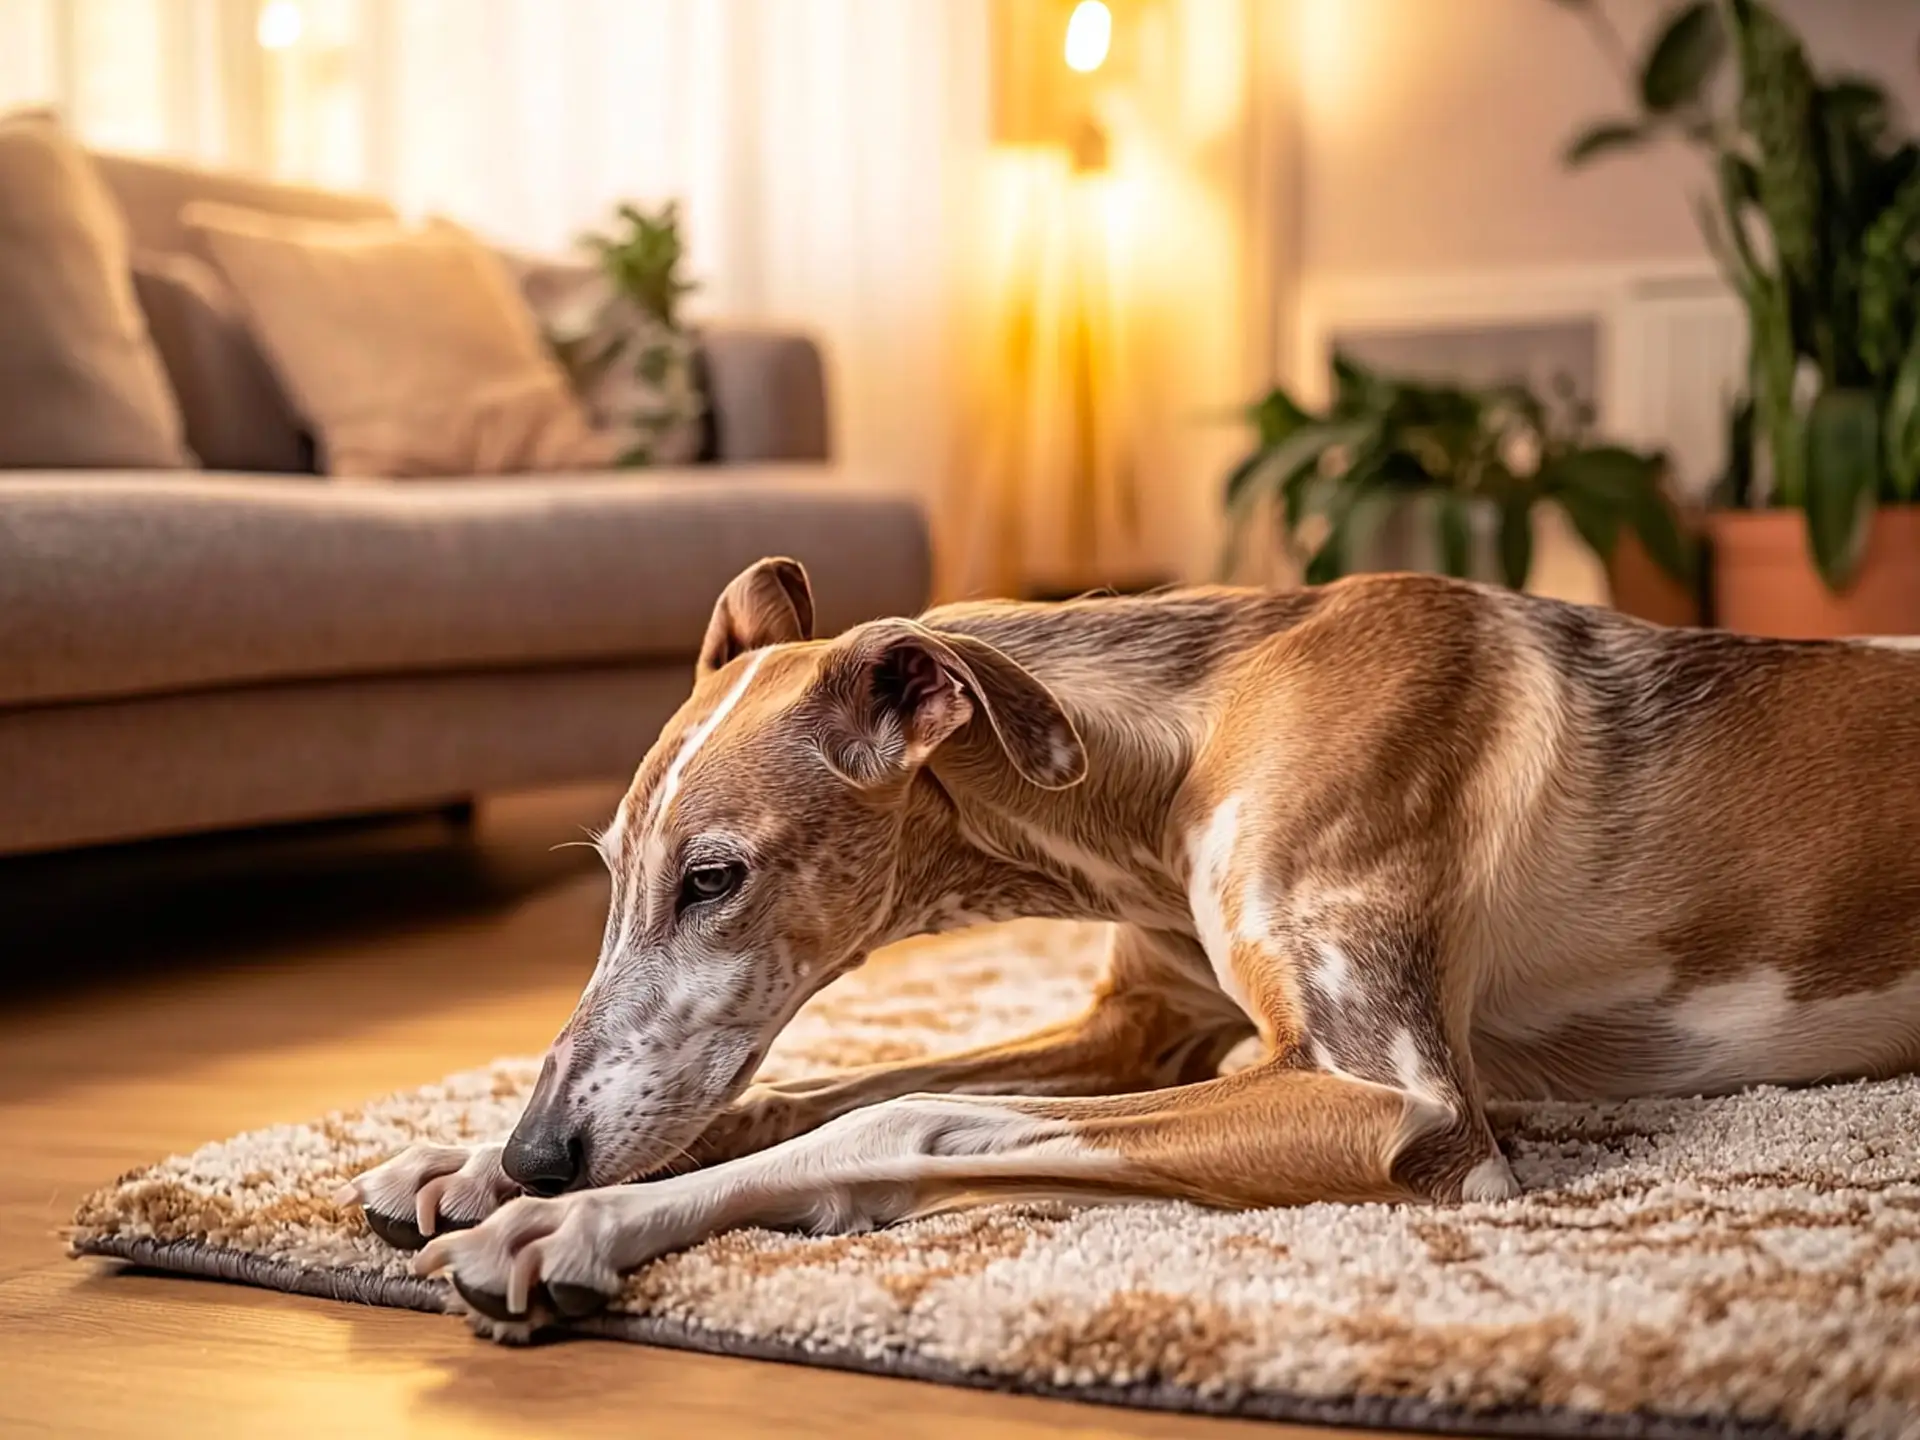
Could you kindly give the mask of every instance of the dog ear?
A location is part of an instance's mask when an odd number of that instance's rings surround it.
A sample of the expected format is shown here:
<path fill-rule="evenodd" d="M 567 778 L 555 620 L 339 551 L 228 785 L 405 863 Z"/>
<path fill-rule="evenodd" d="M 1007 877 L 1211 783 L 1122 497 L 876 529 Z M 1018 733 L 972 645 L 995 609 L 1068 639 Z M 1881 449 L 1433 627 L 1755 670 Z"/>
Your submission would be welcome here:
<path fill-rule="evenodd" d="M 981 715 L 1012 768 L 1027 782 L 1048 791 L 1068 788 L 1086 779 L 1087 759 L 1082 740 L 1054 694 L 1030 672 L 992 645 L 973 637 L 936 632 L 909 620 L 879 622 L 857 631 L 828 682 L 845 716 L 839 744 L 829 747 L 828 762 L 853 784 L 869 787 L 919 767 L 944 742 Z"/>
<path fill-rule="evenodd" d="M 715 604 L 697 664 L 697 674 L 703 677 L 748 651 L 770 645 L 813 639 L 814 609 L 809 579 L 798 561 L 782 557 L 765 558 L 745 570 L 728 585 Z"/>

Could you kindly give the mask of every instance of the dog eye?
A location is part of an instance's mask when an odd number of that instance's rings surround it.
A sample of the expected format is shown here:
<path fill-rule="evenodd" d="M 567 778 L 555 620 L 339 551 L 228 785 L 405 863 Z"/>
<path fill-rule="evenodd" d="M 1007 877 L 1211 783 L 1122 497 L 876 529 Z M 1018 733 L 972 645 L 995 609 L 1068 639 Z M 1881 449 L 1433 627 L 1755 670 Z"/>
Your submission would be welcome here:
<path fill-rule="evenodd" d="M 679 898 L 679 909 L 694 905 L 713 902 L 727 897 L 736 890 L 744 874 L 744 867 L 737 864 L 697 866 L 688 870 L 683 877 Z"/>

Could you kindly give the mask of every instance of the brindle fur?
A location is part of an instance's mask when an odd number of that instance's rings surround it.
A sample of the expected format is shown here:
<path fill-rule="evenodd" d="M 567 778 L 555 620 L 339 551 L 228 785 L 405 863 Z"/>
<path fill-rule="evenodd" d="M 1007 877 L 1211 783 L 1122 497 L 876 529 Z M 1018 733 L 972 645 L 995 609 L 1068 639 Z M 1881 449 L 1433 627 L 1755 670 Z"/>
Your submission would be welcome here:
<path fill-rule="evenodd" d="M 1048 605 L 969 603 L 815 642 L 806 577 L 788 560 L 746 571 L 717 605 L 693 695 L 645 760 L 605 842 L 615 893 L 603 959 L 521 1126 L 579 1126 L 600 1186 L 690 1154 L 728 1184 L 685 1176 L 605 1200 L 517 1201 L 477 1230 L 434 1242 L 421 1265 L 522 1276 L 514 1318 L 525 1312 L 525 1272 L 607 1289 L 615 1272 L 733 1222 L 881 1223 L 958 1197 L 1043 1191 L 1256 1205 L 1326 1200 L 1497 1198 L 1512 1186 L 1481 1108 L 1488 1095 L 1589 1097 L 1684 1093 L 1913 1069 L 1920 1057 L 1920 658 L 1870 644 L 1777 642 L 1649 626 L 1609 613 L 1426 576 L 1365 577 L 1292 593 L 1205 589 Z M 805 998 L 884 943 L 967 923 L 1030 915 L 1115 921 L 1113 965 L 1086 1015 L 1026 1040 L 960 1056 L 739 1091 L 766 1043 Z M 618 1096 L 622 1076 L 691 1040 L 663 1020 L 661 965 L 692 953 L 753 958 L 728 1018 L 755 1033 L 739 1065 L 707 1064 L 698 1083 L 654 1072 L 638 1106 Z M 687 851 L 717 834 L 742 847 L 754 887 L 712 932 L 688 938 L 668 901 Z M 403 1156 L 356 1187 L 375 1209 L 422 1188 Z M 1266 1058 L 1219 1078 L 1222 1057 L 1255 1032 Z M 925 1093 L 1023 1098 L 937 1102 Z"/>

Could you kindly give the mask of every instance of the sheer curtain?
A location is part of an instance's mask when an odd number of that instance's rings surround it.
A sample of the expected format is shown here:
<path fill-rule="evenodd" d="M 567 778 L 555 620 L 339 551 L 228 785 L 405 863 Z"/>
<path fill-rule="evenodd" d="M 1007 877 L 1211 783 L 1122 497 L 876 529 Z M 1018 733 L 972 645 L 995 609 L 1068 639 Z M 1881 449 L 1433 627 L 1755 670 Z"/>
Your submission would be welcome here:
<path fill-rule="evenodd" d="M 0 0 L 0 111 L 19 105 L 52 104 L 93 145 L 109 149 L 167 153 L 219 162 L 240 157 L 235 139 L 247 126 L 232 108 L 246 87 L 232 83 L 230 58 L 243 54 L 252 37 L 252 4 L 230 0 Z"/>

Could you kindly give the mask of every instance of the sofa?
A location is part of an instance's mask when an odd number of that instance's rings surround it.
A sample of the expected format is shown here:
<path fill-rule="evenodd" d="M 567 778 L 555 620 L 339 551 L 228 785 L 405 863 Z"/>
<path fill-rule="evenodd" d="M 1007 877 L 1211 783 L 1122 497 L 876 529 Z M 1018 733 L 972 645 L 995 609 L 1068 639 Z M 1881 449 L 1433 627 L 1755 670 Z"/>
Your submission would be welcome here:
<path fill-rule="evenodd" d="M 341 481 L 303 472 L 312 450 L 254 375 L 210 373 L 191 336 L 170 335 L 164 297 L 137 274 L 139 301 L 184 411 L 193 448 L 260 456 L 253 470 L 0 470 L 0 856 L 316 818 L 436 808 L 495 792 L 627 776 L 688 690 L 712 601 L 735 572 L 766 553 L 796 556 L 814 575 L 821 633 L 925 604 L 929 582 L 928 538 L 911 476 L 892 476 L 893 494 L 830 463 L 824 370 L 816 347 L 792 333 L 719 328 L 701 336 L 710 415 L 701 463 L 672 469 L 398 481 Z M 194 197 L 325 219 L 385 214 L 380 202 L 122 157 L 97 157 L 139 256 L 161 257 L 181 244 L 174 217 Z"/>

